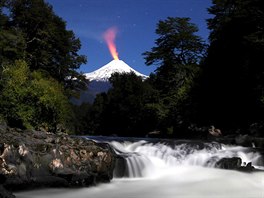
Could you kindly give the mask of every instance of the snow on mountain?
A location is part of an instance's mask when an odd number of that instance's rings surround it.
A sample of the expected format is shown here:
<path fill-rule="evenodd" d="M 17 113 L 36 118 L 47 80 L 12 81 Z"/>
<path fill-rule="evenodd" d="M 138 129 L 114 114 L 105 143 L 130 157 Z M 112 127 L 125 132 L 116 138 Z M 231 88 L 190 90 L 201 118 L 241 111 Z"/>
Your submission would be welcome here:
<path fill-rule="evenodd" d="M 91 81 L 108 81 L 112 74 L 117 72 L 118 73 L 127 73 L 134 72 L 137 76 L 141 76 L 143 80 L 147 78 L 148 76 L 145 75 L 138 72 L 125 63 L 124 61 L 120 60 L 113 60 L 104 66 L 92 72 L 84 74 L 88 80 L 89 79 Z"/>
<path fill-rule="evenodd" d="M 86 78 L 90 80 L 90 82 L 88 85 L 87 90 L 82 91 L 79 98 L 73 98 L 72 97 L 71 102 L 76 105 L 80 105 L 83 103 L 88 103 L 92 104 L 97 94 L 104 92 L 107 92 L 111 87 L 109 80 L 112 74 L 117 72 L 120 73 L 128 73 L 133 72 L 144 80 L 145 79 L 149 77 L 145 75 L 138 72 L 126 64 L 124 61 L 120 60 L 113 60 L 104 66 L 90 73 L 85 73 Z"/>

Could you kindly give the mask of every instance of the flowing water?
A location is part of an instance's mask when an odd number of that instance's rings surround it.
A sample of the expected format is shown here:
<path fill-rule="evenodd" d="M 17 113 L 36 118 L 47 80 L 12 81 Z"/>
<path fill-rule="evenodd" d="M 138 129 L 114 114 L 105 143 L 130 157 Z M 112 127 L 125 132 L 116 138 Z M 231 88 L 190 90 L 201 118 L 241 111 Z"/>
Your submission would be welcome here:
<path fill-rule="evenodd" d="M 209 142 L 205 143 L 189 141 L 162 141 L 146 139 L 145 140 L 135 139 L 127 139 L 113 138 L 109 139 L 90 137 L 96 141 L 101 141 L 108 142 L 114 149 L 118 155 L 122 156 L 123 161 L 116 167 L 115 174 L 115 178 L 108 184 L 101 184 L 94 187 L 75 189 L 46 189 L 23 192 L 15 194 L 19 198 L 42 198 L 46 197 L 53 198 L 89 198 L 138 198 L 142 197 L 151 198 L 173 198 L 177 197 L 182 198 L 200 198 L 204 197 L 209 198 L 264 198 L 264 172 L 245 173 L 241 172 L 214 168 L 217 161 L 223 158 L 240 157 L 245 165 L 252 161 L 252 165 L 260 169 L 264 169 L 263 160 L 260 154 L 251 148 L 232 146 Z M 120 178 L 121 174 L 124 177 Z"/>

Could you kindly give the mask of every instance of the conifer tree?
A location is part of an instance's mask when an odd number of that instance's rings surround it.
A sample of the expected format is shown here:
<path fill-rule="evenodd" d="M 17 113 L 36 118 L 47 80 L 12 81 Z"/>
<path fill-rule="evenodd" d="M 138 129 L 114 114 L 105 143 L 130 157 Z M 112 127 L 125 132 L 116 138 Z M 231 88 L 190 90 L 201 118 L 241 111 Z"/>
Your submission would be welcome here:
<path fill-rule="evenodd" d="M 206 59 L 202 79 L 202 89 L 200 92 L 200 113 L 202 119 L 219 126 L 230 128 L 245 127 L 253 122 L 263 120 L 263 103 L 262 103 L 264 83 L 264 66 L 263 57 L 264 51 L 264 8 L 262 0 L 221 0 L 223 1 L 213 0 L 213 4 L 208 10 L 213 17 L 208 20 L 208 26 L 211 31 L 210 36 L 210 46 L 208 50 L 208 55 Z"/>

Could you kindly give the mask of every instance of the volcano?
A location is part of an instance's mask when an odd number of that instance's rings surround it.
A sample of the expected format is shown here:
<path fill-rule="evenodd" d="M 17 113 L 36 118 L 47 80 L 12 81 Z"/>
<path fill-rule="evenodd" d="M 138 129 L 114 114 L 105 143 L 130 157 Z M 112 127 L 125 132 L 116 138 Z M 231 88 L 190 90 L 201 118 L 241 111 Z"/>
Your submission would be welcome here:
<path fill-rule="evenodd" d="M 82 91 L 79 99 L 74 98 L 71 100 L 73 104 L 77 105 L 81 105 L 83 103 L 93 103 L 94 100 L 97 94 L 99 94 L 103 92 L 107 92 L 111 87 L 109 80 L 112 74 L 117 73 L 121 73 L 119 74 L 125 73 L 129 73 L 133 72 L 134 73 L 142 78 L 142 80 L 144 80 L 149 77 L 135 70 L 124 62 L 125 61 L 119 60 L 112 60 L 112 61 L 98 69 L 94 71 L 89 73 L 85 73 L 84 75 L 90 82 L 88 86 L 86 91 Z"/>
<path fill-rule="evenodd" d="M 112 60 L 112 61 L 97 70 L 93 71 L 94 72 L 84 74 L 88 80 L 89 79 L 91 81 L 101 81 L 105 82 L 109 80 L 109 79 L 113 73 L 128 73 L 132 72 L 139 76 L 144 80 L 149 76 L 147 76 L 145 75 L 140 73 L 132 68 L 123 61 L 121 60 Z"/>

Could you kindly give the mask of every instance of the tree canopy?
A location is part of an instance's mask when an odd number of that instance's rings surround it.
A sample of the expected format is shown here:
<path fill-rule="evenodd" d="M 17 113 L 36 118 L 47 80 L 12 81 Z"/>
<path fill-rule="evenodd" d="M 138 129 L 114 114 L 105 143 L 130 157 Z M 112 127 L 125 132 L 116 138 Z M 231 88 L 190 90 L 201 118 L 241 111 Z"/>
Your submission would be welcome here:
<path fill-rule="evenodd" d="M 15 127 L 37 128 L 47 126 L 50 130 L 55 131 L 58 124 L 64 124 L 65 127 L 68 122 L 71 109 L 67 99 L 76 94 L 82 89 L 86 88 L 87 82 L 84 76 L 77 71 L 82 63 L 86 63 L 86 57 L 78 53 L 81 47 L 80 39 L 76 38 L 73 32 L 66 29 L 66 22 L 54 13 L 51 5 L 42 0 L 1 0 L 0 3 L 0 103 L 0 117 L 5 118 L 8 124 Z"/>
<path fill-rule="evenodd" d="M 58 123 L 70 123 L 77 132 L 89 131 L 90 133 L 107 135 L 114 134 L 125 136 L 142 136 L 151 131 L 161 131 L 163 136 L 184 137 L 190 137 L 189 130 L 193 126 L 204 126 L 215 125 L 233 132 L 237 129 L 248 129 L 252 123 L 261 123 L 264 129 L 264 72 L 262 56 L 264 52 L 264 8 L 262 0 L 212 0 L 212 6 L 207 10 L 212 17 L 207 21 L 210 32 L 208 45 L 198 34 L 198 28 L 188 17 L 169 17 L 158 22 L 156 30 L 157 38 L 154 42 L 154 47 L 143 54 L 147 66 L 156 65 L 157 69 L 144 81 L 133 73 L 127 74 L 114 74 L 110 80 L 112 87 L 107 93 L 102 93 L 97 96 L 93 104 L 85 104 L 74 108 L 73 115 L 67 98 L 75 94 L 87 85 L 84 76 L 77 72 L 80 65 L 86 62 L 86 57 L 78 53 L 81 47 L 80 41 L 72 31 L 66 29 L 66 22 L 54 13 L 51 5 L 42 0 L 1 0 L 0 6 L 0 119 L 6 119 L 11 125 L 29 128 L 37 128 L 46 126 L 55 131 Z"/>
<path fill-rule="evenodd" d="M 25 61 L 15 61 L 14 65 L 3 71 L 2 80 L 3 86 L 0 98 L 0 111 L 3 117 L 7 120 L 10 125 L 25 128 L 38 128 L 42 127 L 50 130 L 51 131 L 56 131 L 57 124 L 65 124 L 66 118 L 68 115 L 70 109 L 68 100 L 63 91 L 63 87 L 56 81 L 38 71 L 31 72 Z"/>
<path fill-rule="evenodd" d="M 206 45 L 200 36 L 196 35 L 198 29 L 196 25 L 190 22 L 190 18 L 168 17 L 167 19 L 158 23 L 156 32 L 159 36 L 155 42 L 156 46 L 149 52 L 145 52 L 144 54 L 147 65 L 158 64 L 158 68 L 157 68 L 152 81 L 153 85 L 160 93 L 160 106 L 165 107 L 167 113 L 165 121 L 166 125 L 177 127 L 175 126 L 182 122 L 183 112 L 191 110 L 186 109 L 182 109 L 188 100 L 190 91 L 193 87 L 194 79 L 198 74 L 200 69 L 200 63 L 203 59 L 205 55 Z"/>
<path fill-rule="evenodd" d="M 80 66 L 80 65 L 86 62 L 86 57 L 78 54 L 81 46 L 80 40 L 74 36 L 73 31 L 67 30 L 65 21 L 54 13 L 52 7 L 43 0 L 8 0 L 6 4 L 2 5 L 2 9 L 4 6 L 8 9 L 9 15 L 1 15 L 5 22 L 4 29 L 8 28 L 16 31 L 11 35 L 12 31 L 7 34 L 6 30 L 0 30 L 1 34 L 5 36 L 5 40 L 2 41 L 4 47 L 7 42 L 11 42 L 7 46 L 11 46 L 1 50 L 12 60 L 16 60 L 18 56 L 11 56 L 10 53 L 14 53 L 19 50 L 23 52 L 24 57 L 29 66 L 31 71 L 38 70 L 42 70 L 49 74 L 52 77 L 62 83 L 66 89 L 73 90 L 83 88 L 86 79 L 76 71 Z M 19 48 L 16 46 L 22 46 Z M 13 51 L 12 47 L 15 48 Z"/>
<path fill-rule="evenodd" d="M 94 133 L 107 135 L 116 134 L 124 136 L 141 136 L 148 131 L 153 129 L 156 125 L 156 123 L 143 123 L 150 117 L 145 113 L 146 108 L 146 104 L 150 101 L 154 94 L 154 91 L 147 82 L 143 82 L 142 78 L 133 73 L 124 74 L 114 73 L 110 79 L 112 87 L 107 93 L 103 93 L 97 96 L 95 101 L 93 105 L 88 118 L 91 126 L 90 128 Z"/>
<path fill-rule="evenodd" d="M 264 84 L 263 67 L 262 55 L 264 51 L 264 9 L 261 0 L 235 0 L 231 1 L 225 0 L 221 1 L 213 0 L 213 4 L 208 10 L 213 17 L 208 20 L 208 27 L 211 31 L 210 36 L 210 45 L 204 66 L 204 71 L 201 80 L 200 109 L 200 118 L 227 128 L 234 127 L 232 128 L 245 127 L 253 122 L 263 120 L 263 105 L 262 101 Z"/>

